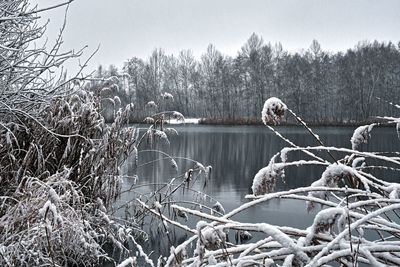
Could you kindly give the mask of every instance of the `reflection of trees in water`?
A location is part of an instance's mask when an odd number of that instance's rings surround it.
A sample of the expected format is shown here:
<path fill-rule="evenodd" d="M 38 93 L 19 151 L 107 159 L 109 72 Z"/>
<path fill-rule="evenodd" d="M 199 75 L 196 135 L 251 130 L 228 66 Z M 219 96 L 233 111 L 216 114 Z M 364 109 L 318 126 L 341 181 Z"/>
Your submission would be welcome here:
<path fill-rule="evenodd" d="M 170 137 L 171 145 L 157 144 L 153 147 L 167 151 L 173 156 L 181 156 L 196 160 L 206 165 L 213 165 L 212 180 L 207 189 L 211 194 L 220 192 L 224 188 L 240 190 L 246 189 L 250 193 L 252 179 L 259 169 L 267 165 L 271 157 L 286 145 L 283 141 L 261 126 L 238 126 L 234 127 L 224 126 L 190 126 L 182 127 L 178 126 L 179 135 Z M 308 185 L 319 178 L 324 169 L 316 165 L 311 167 L 294 167 L 286 169 L 286 183 L 278 182 L 276 190 L 283 190 Z M 396 132 L 391 128 L 377 128 L 373 136 L 374 140 L 362 145 L 361 149 L 368 151 L 399 151 L 400 144 L 395 136 Z M 315 127 L 316 132 L 327 146 L 350 147 L 350 139 L 353 128 L 349 127 Z M 165 160 L 138 170 L 138 174 L 141 181 L 164 182 L 177 175 L 176 171 L 172 169 L 169 161 Z M 278 129 L 288 138 L 298 145 L 303 146 L 313 145 L 315 141 L 308 133 L 297 127 L 282 127 Z M 142 155 L 139 164 L 162 157 L 155 153 L 147 153 Z M 193 168 L 193 164 L 182 160 L 177 160 L 180 174 L 189 168 Z M 290 160 L 304 158 L 301 152 L 288 154 Z M 387 173 L 382 170 L 375 170 L 374 174 L 381 176 Z M 132 163 L 128 163 L 128 173 L 132 174 Z M 318 155 L 326 158 L 325 152 Z M 389 180 L 395 177 L 384 177 Z"/>

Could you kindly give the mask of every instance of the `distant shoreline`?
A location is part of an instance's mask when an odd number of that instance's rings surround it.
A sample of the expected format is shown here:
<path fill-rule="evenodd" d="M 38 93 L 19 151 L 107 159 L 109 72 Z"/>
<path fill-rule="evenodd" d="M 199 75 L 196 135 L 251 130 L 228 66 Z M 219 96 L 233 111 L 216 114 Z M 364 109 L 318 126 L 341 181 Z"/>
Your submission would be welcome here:
<path fill-rule="evenodd" d="M 243 125 L 263 125 L 262 121 L 260 120 L 248 119 L 232 119 L 228 120 L 218 119 L 200 119 L 198 123 L 198 124 L 205 125 L 230 125 L 234 126 Z M 363 121 L 359 122 L 305 122 L 310 126 L 351 126 L 355 127 L 368 124 L 374 123 L 374 121 Z M 296 122 L 289 122 L 283 121 L 278 125 L 283 126 L 295 126 L 300 125 Z M 381 126 L 389 126 L 389 124 L 384 124 Z"/>
<path fill-rule="evenodd" d="M 189 124 L 198 125 L 212 125 L 241 126 L 259 126 L 263 125 L 262 120 L 252 119 L 231 119 L 227 120 L 221 119 L 215 119 L 193 118 L 187 118 L 184 123 L 174 120 L 167 120 L 164 122 L 168 125 L 177 125 L 186 124 L 191 125 Z M 373 123 L 378 121 L 371 121 L 349 122 L 305 122 L 309 126 L 326 126 L 347 127 L 345 126 L 352 127 L 356 127 Z M 277 126 L 299 126 L 299 123 L 293 122 L 281 121 Z M 134 120 L 136 121 L 130 121 L 131 123 L 144 124 L 148 124 L 142 121 Z M 394 125 L 382 122 L 381 126 L 392 126 Z M 271 126 L 275 126 L 272 123 Z"/>

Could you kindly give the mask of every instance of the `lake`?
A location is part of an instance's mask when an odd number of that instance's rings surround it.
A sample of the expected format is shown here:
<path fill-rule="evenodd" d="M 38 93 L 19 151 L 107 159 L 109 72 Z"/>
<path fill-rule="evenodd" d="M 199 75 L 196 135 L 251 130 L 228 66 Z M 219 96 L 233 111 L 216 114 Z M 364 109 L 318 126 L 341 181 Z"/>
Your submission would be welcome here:
<path fill-rule="evenodd" d="M 157 144 L 153 147 L 166 152 L 172 156 L 188 158 L 200 162 L 205 166 L 209 165 L 213 166 L 211 178 L 204 190 L 208 194 L 221 203 L 227 212 L 248 201 L 244 196 L 251 193 L 252 179 L 259 169 L 267 165 L 271 157 L 287 144 L 263 126 L 222 126 L 188 125 L 173 125 L 180 135 L 170 135 L 170 144 Z M 307 213 L 305 203 L 300 201 L 280 199 L 272 201 L 249 209 L 233 218 L 245 222 L 264 222 L 273 224 L 305 228 L 312 224 L 314 213 Z M 194 163 L 183 160 L 177 160 L 178 172 L 172 168 L 169 160 L 164 160 L 135 169 L 133 159 L 124 164 L 123 172 L 129 175 L 137 174 L 139 178 L 138 184 L 165 183 L 190 168 L 194 168 Z M 276 187 L 276 191 L 280 191 L 303 186 L 307 186 L 319 178 L 324 169 L 319 167 L 299 167 L 286 169 L 286 183 L 279 181 Z M 384 127 L 374 129 L 368 144 L 361 144 L 360 149 L 366 151 L 400 151 L 400 143 L 394 127 Z M 354 127 L 312 127 L 315 132 L 327 146 L 333 146 L 351 148 L 350 139 L 353 133 Z M 303 127 L 291 126 L 277 126 L 276 128 L 281 134 L 300 146 L 313 146 L 318 144 Z M 152 258 L 157 259 L 159 254 L 168 255 L 169 251 L 169 246 L 163 231 L 154 230 L 159 222 L 155 222 L 150 229 L 153 231 L 148 242 L 144 246 L 146 252 L 154 251 Z M 139 153 L 139 165 L 162 158 L 158 153 L 150 152 Z M 188 235 L 177 229 L 173 241 L 175 246 L 185 240 Z M 399 178 L 381 171 L 376 175 L 385 175 L 386 180 L 398 180 Z M 156 189 L 157 185 L 150 185 L 137 188 L 143 192 Z M 187 192 L 184 196 L 180 190 L 178 198 L 182 200 L 191 199 Z M 196 219 L 189 217 L 188 225 L 195 229 Z M 300 153 L 289 154 L 289 160 L 303 157 Z M 132 180 L 128 179 L 124 184 L 123 189 L 132 186 Z M 203 177 L 198 176 L 199 184 L 196 188 L 201 189 L 203 184 Z M 125 195 L 120 201 L 129 201 L 132 197 Z M 329 159 L 326 154 L 320 153 L 319 155 Z M 229 237 L 234 240 L 234 234 L 230 233 Z M 338 159 L 343 155 L 334 154 Z M 179 218 L 179 222 L 186 223 L 183 219 Z"/>

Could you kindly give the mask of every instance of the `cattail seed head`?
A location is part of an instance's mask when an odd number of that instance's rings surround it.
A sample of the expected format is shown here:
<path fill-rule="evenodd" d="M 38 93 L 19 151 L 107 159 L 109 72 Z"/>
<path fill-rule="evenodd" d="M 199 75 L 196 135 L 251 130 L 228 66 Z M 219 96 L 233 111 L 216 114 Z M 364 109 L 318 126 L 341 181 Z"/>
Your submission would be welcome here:
<path fill-rule="evenodd" d="M 279 123 L 284 114 L 287 107 L 281 100 L 275 97 L 272 97 L 265 101 L 262 112 L 262 120 L 264 124 L 271 122 L 275 124 Z"/>

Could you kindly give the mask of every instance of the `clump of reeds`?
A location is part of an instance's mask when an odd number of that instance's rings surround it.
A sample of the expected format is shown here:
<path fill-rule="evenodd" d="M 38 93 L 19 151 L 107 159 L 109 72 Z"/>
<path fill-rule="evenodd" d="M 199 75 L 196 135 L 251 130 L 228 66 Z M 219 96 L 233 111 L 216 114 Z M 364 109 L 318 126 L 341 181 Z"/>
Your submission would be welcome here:
<path fill-rule="evenodd" d="M 266 126 L 291 146 L 282 149 L 274 156 L 268 166 L 262 169 L 255 175 L 253 183 L 253 195 L 248 195 L 249 202 L 223 214 L 216 215 L 208 211 L 185 207 L 185 205 L 173 205 L 173 209 L 184 213 L 189 217 L 204 221 L 195 230 L 181 224 L 172 223 L 172 225 L 186 230 L 192 236 L 175 248 L 166 261 L 164 266 L 273 266 L 277 265 L 288 266 L 326 266 L 335 262 L 346 266 L 356 266 L 361 263 L 377 266 L 400 265 L 399 230 L 400 184 L 375 175 L 374 169 L 383 169 L 397 176 L 400 169 L 399 153 L 362 152 L 355 149 L 361 142 L 365 142 L 373 126 L 380 126 L 375 124 L 356 129 L 352 139 L 353 149 L 332 147 L 325 146 L 320 139 L 297 115 L 292 112 L 279 100 L 273 99 L 264 105 L 263 119 L 276 123 L 283 114 L 283 110 L 288 110 L 310 133 L 317 141 L 317 146 L 299 147 L 275 131 L 270 125 Z M 235 215 L 257 205 L 262 205 L 271 200 L 281 198 L 302 201 L 311 210 L 317 203 L 321 208 L 315 212 L 313 223 L 306 229 L 269 224 L 268 217 L 263 221 L 252 224 L 236 220 Z M 290 166 L 305 167 L 311 165 L 325 166 L 325 169 L 312 185 L 280 192 L 273 192 L 275 181 L 281 171 Z M 228 231 L 232 231 L 238 235 L 242 232 L 258 233 L 258 238 L 251 242 L 239 244 L 223 242 L 219 233 L 224 233 L 223 238 Z M 286 154 L 301 150 L 305 155 L 305 159 L 290 161 Z M 177 262 L 174 257 L 184 251 L 190 251 L 191 246 L 195 247 L 194 253 L 185 253 L 185 258 Z M 386 118 L 389 123 L 397 125 L 399 118 Z M 327 158 L 317 155 L 316 151 L 325 151 Z M 169 218 L 164 215 L 163 220 L 167 222 Z M 205 242 L 205 234 L 209 240 Z"/>

